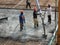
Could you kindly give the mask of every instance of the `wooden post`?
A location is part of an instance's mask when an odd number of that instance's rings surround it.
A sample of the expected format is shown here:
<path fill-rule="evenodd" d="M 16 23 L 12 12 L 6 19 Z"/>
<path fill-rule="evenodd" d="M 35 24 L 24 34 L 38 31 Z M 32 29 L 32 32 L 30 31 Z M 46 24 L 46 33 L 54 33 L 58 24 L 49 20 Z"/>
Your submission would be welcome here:
<path fill-rule="evenodd" d="M 59 0 L 58 5 L 58 26 L 57 37 L 57 45 L 60 45 L 60 0 Z"/>

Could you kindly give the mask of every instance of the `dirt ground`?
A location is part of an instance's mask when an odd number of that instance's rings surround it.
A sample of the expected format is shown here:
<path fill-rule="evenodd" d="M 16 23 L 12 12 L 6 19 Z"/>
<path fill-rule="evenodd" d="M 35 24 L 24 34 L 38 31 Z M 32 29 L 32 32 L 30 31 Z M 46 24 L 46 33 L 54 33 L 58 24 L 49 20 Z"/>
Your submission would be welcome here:
<path fill-rule="evenodd" d="M 0 37 L 0 45 L 41 45 L 41 43 L 39 42 L 30 41 L 23 43 L 19 41 L 15 41 L 10 39 L 1 39 Z"/>

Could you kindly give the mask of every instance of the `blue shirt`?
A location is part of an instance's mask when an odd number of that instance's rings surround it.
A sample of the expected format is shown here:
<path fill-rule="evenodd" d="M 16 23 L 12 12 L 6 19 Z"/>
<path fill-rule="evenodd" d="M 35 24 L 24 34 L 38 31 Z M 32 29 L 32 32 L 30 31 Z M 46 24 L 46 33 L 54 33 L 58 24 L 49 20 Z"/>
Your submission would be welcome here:
<path fill-rule="evenodd" d="M 19 17 L 19 22 L 23 24 L 24 22 L 25 24 L 25 18 L 23 14 L 20 14 Z"/>

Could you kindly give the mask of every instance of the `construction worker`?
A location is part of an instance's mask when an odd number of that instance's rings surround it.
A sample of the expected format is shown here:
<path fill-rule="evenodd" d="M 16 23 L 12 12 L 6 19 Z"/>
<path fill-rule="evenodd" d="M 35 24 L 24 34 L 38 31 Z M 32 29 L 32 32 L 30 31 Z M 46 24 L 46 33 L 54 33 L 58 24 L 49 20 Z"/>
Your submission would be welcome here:
<path fill-rule="evenodd" d="M 29 5 L 29 8 L 31 8 L 31 4 L 30 0 L 26 0 L 26 7 L 27 9 Z"/>
<path fill-rule="evenodd" d="M 52 12 L 50 4 L 48 4 L 47 12 L 48 14 L 48 21 L 50 25 L 51 23 L 51 12 Z"/>
<path fill-rule="evenodd" d="M 20 27 L 20 31 L 24 30 L 23 29 L 23 28 L 25 21 L 25 17 L 23 13 L 23 9 L 22 11 L 21 9 L 19 17 Z"/>
<path fill-rule="evenodd" d="M 34 28 L 37 28 L 38 26 L 37 14 L 37 9 L 38 8 L 34 7 L 33 16 L 34 24 Z"/>

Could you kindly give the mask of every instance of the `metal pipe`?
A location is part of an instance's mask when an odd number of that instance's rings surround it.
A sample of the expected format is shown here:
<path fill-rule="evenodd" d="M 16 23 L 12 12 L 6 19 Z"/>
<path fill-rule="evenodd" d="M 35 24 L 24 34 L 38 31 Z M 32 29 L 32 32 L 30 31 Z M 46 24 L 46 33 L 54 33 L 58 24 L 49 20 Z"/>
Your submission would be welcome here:
<path fill-rule="evenodd" d="M 36 0 L 36 4 L 40 14 L 42 15 L 40 15 L 42 22 L 44 32 L 43 37 L 44 38 L 46 39 L 47 37 L 45 29 L 44 21 L 44 17 L 43 17 L 42 13 L 39 2 L 40 1 Z"/>
<path fill-rule="evenodd" d="M 57 4 L 57 0 L 55 0 L 55 30 L 56 28 L 57 20 L 56 17 L 57 19 L 56 10 Z"/>
<path fill-rule="evenodd" d="M 56 36 L 56 34 L 58 30 L 58 25 L 57 23 L 56 29 L 53 34 L 53 35 L 48 43 L 48 45 L 51 45 L 53 41 Z"/>

